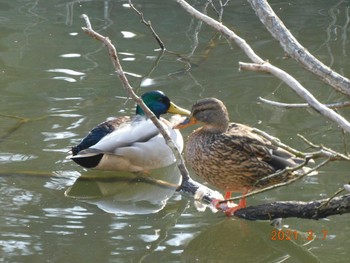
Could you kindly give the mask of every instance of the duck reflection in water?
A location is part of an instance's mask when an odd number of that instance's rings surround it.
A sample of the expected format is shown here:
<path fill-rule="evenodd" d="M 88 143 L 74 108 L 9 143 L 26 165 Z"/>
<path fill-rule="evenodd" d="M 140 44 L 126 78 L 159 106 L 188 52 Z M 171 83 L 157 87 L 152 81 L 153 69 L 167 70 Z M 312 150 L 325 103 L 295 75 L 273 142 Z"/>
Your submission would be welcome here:
<path fill-rule="evenodd" d="M 101 172 L 91 171 L 77 178 L 73 185 L 68 188 L 65 192 L 66 196 L 72 198 L 91 204 L 95 205 L 107 213 L 120 214 L 150 214 L 155 213 L 163 209 L 168 199 L 173 196 L 181 180 L 181 176 L 176 165 L 171 165 L 164 168 L 153 170 L 149 175 L 145 175 L 126 172 Z"/>

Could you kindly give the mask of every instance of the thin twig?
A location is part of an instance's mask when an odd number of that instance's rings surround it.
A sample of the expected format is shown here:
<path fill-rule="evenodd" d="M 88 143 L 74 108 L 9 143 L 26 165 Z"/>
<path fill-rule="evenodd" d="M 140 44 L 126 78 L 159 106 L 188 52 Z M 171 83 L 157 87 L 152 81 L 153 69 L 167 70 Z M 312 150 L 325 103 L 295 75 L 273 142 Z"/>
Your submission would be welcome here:
<path fill-rule="evenodd" d="M 289 152 L 293 153 L 295 156 L 303 158 L 309 157 L 309 154 L 306 154 L 291 147 L 281 142 L 278 138 L 274 137 L 263 131 L 259 129 L 255 128 L 253 128 L 253 132 L 257 133 L 258 134 L 268 140 L 273 144 L 288 151 Z"/>
<path fill-rule="evenodd" d="M 346 156 L 349 156 L 348 146 L 347 139 L 347 134 L 343 129 L 342 131 L 342 137 L 343 141 L 344 153 Z"/>
<path fill-rule="evenodd" d="M 288 167 L 284 169 L 280 170 L 272 174 L 266 176 L 256 181 L 253 186 L 254 187 L 258 186 L 263 184 L 264 181 L 267 181 L 272 179 L 273 178 L 283 175 L 287 175 L 287 174 L 298 170 L 307 165 L 310 159 L 311 158 L 307 158 L 300 164 L 296 166 L 292 167 Z"/>
<path fill-rule="evenodd" d="M 309 145 L 310 147 L 315 148 L 321 149 L 322 147 L 322 145 L 317 145 L 313 143 L 307 139 L 302 135 L 301 134 L 297 134 L 298 137 L 302 139 L 305 143 Z"/>
<path fill-rule="evenodd" d="M 327 156 L 333 160 L 343 160 L 350 161 L 350 157 L 346 155 L 342 154 L 331 149 L 322 145 L 317 145 L 311 142 L 303 136 L 299 134 L 296 135 L 303 140 L 303 141 L 309 145 L 314 148 L 320 149 L 320 150 L 317 154 L 322 154 L 324 158 L 325 157 Z M 316 156 L 316 152 L 315 154 Z"/>
<path fill-rule="evenodd" d="M 164 51 L 166 49 L 164 44 L 158 35 L 153 28 L 151 24 L 151 21 L 146 21 L 142 12 L 141 12 L 133 5 L 131 0 L 128 0 L 130 6 L 141 18 L 141 23 L 142 23 L 147 26 L 150 30 L 154 38 L 155 38 L 159 45 L 161 49 L 162 50 Z"/>
<path fill-rule="evenodd" d="M 314 159 L 323 157 L 324 158 L 330 158 L 333 160 L 343 160 L 350 161 L 350 157 L 348 156 L 335 151 L 322 145 L 317 145 L 313 143 L 300 134 L 296 134 L 300 138 L 307 144 L 311 147 L 320 150 L 313 152 L 309 152 L 305 153 L 297 150 L 281 142 L 279 139 L 268 134 L 267 133 L 256 128 L 253 128 L 253 132 L 257 133 L 258 134 L 268 140 L 273 144 L 288 151 L 289 152 L 293 153 L 295 156 L 303 158 Z"/>
<path fill-rule="evenodd" d="M 321 209 L 329 204 L 331 200 L 335 198 L 338 195 L 344 191 L 345 191 L 344 187 L 339 189 L 332 195 L 332 196 L 327 199 L 328 200 L 324 202 L 317 208 L 320 209 Z"/>
<path fill-rule="evenodd" d="M 320 204 L 320 205 L 317 210 L 316 215 L 324 209 L 329 206 L 330 202 L 335 198 L 341 193 L 344 191 L 345 191 L 345 184 L 343 187 L 338 189 L 332 196 L 327 199 L 329 200 L 327 200 Z"/>
<path fill-rule="evenodd" d="M 331 158 L 329 158 L 325 160 L 312 168 L 306 172 L 292 179 L 285 182 L 280 183 L 257 190 L 251 192 L 244 195 L 242 195 L 228 199 L 218 202 L 219 204 L 237 200 L 244 198 L 249 197 L 274 189 L 284 186 L 288 185 L 296 181 L 317 170 L 331 161 Z"/>
<path fill-rule="evenodd" d="M 164 54 L 165 52 L 165 50 L 162 50 L 162 51 L 158 53 L 158 55 L 153 64 L 151 68 L 148 72 L 149 73 L 147 73 L 141 77 L 139 81 L 139 85 L 136 89 L 136 91 L 138 91 L 140 87 L 141 88 L 143 83 L 146 79 L 150 78 L 151 75 L 158 65 L 160 60 Z"/>

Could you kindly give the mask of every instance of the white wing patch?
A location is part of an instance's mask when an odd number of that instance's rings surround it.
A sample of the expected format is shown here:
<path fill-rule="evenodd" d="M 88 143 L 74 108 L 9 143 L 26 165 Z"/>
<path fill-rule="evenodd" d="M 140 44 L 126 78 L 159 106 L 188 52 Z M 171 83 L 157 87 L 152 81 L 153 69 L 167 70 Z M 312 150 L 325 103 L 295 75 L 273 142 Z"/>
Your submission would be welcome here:
<path fill-rule="evenodd" d="M 117 130 L 107 135 L 96 144 L 90 148 L 106 153 L 113 154 L 128 159 L 133 166 L 139 167 L 143 167 L 143 169 L 153 169 L 163 167 L 171 164 L 175 162 L 175 158 L 169 146 L 165 144 L 165 140 L 151 120 L 142 119 L 125 125 Z M 177 148 L 178 148 L 181 153 L 183 149 L 183 139 L 179 131 L 171 128 L 162 122 L 160 122 L 173 140 Z"/>

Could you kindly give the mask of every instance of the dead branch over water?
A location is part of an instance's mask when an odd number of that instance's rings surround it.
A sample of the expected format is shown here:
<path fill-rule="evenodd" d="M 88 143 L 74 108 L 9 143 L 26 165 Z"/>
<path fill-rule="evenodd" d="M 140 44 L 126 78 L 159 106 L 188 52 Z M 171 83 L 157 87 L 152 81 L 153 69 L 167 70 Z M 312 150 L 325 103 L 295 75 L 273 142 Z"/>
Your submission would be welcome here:
<path fill-rule="evenodd" d="M 283 49 L 289 56 L 298 61 L 300 65 L 318 77 L 327 84 L 332 86 L 338 91 L 350 97 L 350 80 L 334 71 L 320 61 L 315 57 L 305 48 L 304 48 L 290 32 L 275 13 L 266 0 L 248 0 L 256 14 L 267 29 L 276 40 L 278 40 Z"/>
<path fill-rule="evenodd" d="M 240 37 L 226 26 L 212 18 L 196 10 L 184 0 L 177 0 L 181 7 L 191 15 L 204 22 L 227 37 L 231 41 L 237 44 L 253 63 L 247 63 L 239 62 L 239 68 L 243 70 L 259 71 L 269 73 L 275 76 L 283 81 L 316 111 L 325 117 L 331 120 L 337 124 L 343 129 L 350 133 L 350 123 L 343 117 L 321 103 L 304 87 L 293 77 L 291 75 L 259 57 L 246 41 Z"/>

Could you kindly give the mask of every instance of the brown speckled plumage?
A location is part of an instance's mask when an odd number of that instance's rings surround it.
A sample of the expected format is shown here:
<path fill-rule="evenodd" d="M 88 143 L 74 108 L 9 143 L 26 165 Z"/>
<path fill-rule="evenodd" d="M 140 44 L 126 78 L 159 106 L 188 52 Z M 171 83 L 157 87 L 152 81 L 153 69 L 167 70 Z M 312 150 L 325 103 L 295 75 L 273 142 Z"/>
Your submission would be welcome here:
<path fill-rule="evenodd" d="M 195 171 L 197 175 L 205 180 L 212 185 L 226 191 L 241 192 L 281 182 L 295 175 L 291 173 L 276 177 L 271 180 L 261 184 L 255 185 L 258 180 L 279 170 L 296 165 L 302 161 L 290 153 L 271 144 L 271 142 L 262 137 L 253 131 L 253 129 L 245 125 L 236 123 L 229 123 L 228 113 L 224 104 L 219 100 L 212 98 L 199 100 L 192 108 L 192 113 L 187 122 L 192 121 L 204 125 L 192 133 L 189 137 L 185 149 L 185 157 L 188 165 Z"/>

